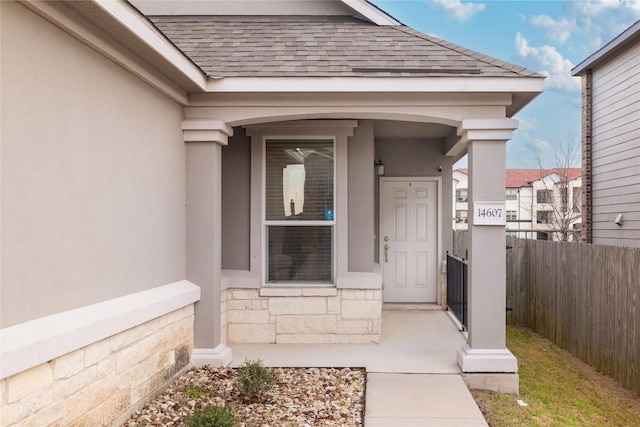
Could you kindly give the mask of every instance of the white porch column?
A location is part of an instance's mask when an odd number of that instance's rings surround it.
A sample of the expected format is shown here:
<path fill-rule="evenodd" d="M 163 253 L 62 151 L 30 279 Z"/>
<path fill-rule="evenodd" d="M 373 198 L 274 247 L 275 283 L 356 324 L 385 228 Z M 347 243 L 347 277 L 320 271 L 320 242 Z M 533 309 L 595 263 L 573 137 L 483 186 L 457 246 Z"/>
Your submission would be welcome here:
<path fill-rule="evenodd" d="M 195 304 L 194 348 L 191 360 L 192 365 L 200 365 L 224 366 L 231 362 L 231 350 L 221 342 L 220 326 L 221 321 L 221 154 L 222 145 L 226 145 L 233 130 L 223 122 L 212 120 L 185 120 L 182 126 L 186 148 L 186 278 L 201 287 L 201 300 Z"/>
<path fill-rule="evenodd" d="M 468 344 L 458 351 L 458 363 L 464 373 L 517 373 L 517 359 L 506 347 L 506 322 L 505 317 L 506 295 L 505 225 L 481 225 L 479 220 L 474 222 L 474 208 L 484 202 L 491 202 L 496 206 L 501 204 L 504 216 L 506 143 L 512 136 L 512 132 L 517 126 L 517 121 L 512 119 L 471 119 L 463 121 L 458 131 L 461 137 L 462 142 L 467 144 L 468 152 L 469 182 L 469 240 L 468 303 L 469 333 Z"/>

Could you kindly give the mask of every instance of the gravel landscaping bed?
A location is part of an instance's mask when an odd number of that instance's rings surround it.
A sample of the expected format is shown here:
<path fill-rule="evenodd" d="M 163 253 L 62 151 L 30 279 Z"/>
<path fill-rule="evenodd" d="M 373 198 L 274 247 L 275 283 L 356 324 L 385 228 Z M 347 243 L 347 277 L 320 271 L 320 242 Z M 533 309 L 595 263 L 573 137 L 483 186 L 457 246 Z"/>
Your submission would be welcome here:
<path fill-rule="evenodd" d="M 251 403 L 243 401 L 235 385 L 237 370 L 229 368 L 194 367 L 170 385 L 167 390 L 131 417 L 123 426 L 128 427 L 159 426 L 184 426 L 182 420 L 195 410 L 211 404 L 229 404 L 235 409 L 240 427 L 267 427 L 283 426 L 287 427 L 320 426 L 363 426 L 364 412 L 365 371 L 361 369 L 347 368 L 342 369 L 326 368 L 273 368 L 277 373 L 277 386 L 258 403 Z"/>

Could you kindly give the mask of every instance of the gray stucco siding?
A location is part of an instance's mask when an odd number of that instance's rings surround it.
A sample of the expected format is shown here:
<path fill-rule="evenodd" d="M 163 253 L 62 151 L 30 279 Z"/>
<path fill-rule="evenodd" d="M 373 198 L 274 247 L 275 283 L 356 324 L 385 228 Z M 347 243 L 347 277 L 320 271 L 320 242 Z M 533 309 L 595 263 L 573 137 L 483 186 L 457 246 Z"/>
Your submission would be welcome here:
<path fill-rule="evenodd" d="M 181 128 L 183 108 L 104 57 L 18 3 L 2 2 L 1 24 L 2 52 L 1 122 L 2 176 L 1 253 L 2 257 L 1 320 L 3 328 L 34 319 L 182 280 L 185 276 L 185 151 Z"/>
<path fill-rule="evenodd" d="M 250 207 L 251 199 L 251 138 L 246 136 L 243 128 L 235 127 L 233 136 L 229 138 L 228 145 L 222 148 L 222 250 L 221 257 L 222 269 L 235 270 L 250 270 L 250 229 L 251 211 Z"/>
<path fill-rule="evenodd" d="M 374 237 L 375 233 L 374 226 L 374 182 L 375 178 L 373 165 L 374 161 L 374 139 L 373 120 L 359 120 L 358 125 L 349 141 L 348 150 L 348 162 L 349 166 L 348 177 L 348 184 L 349 202 L 348 206 L 349 224 L 349 271 L 356 272 L 372 272 L 374 264 Z"/>
<path fill-rule="evenodd" d="M 448 219 L 453 217 L 452 208 L 452 192 L 445 190 L 452 188 L 452 166 L 451 159 L 443 154 L 444 141 L 439 139 L 400 139 L 378 138 L 375 144 L 376 149 L 375 158 L 382 159 L 385 164 L 385 176 L 390 177 L 442 177 L 442 193 L 440 197 L 441 202 L 442 226 L 440 233 L 442 240 L 442 254 L 452 250 L 453 244 L 453 235 L 451 227 L 451 223 Z M 379 214 L 376 210 L 376 227 L 379 222 Z M 439 166 L 442 166 L 442 172 L 438 171 Z"/>

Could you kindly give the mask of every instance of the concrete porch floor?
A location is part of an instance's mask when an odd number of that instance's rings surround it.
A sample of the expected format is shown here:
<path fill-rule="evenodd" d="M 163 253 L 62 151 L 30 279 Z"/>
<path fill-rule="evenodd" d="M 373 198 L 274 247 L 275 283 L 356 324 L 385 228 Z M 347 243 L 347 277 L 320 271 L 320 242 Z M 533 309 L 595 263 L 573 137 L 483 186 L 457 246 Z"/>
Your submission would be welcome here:
<path fill-rule="evenodd" d="M 266 366 L 281 367 L 365 367 L 368 372 L 385 373 L 419 373 L 460 374 L 456 359 L 457 350 L 463 346 L 466 341 L 446 312 L 439 310 L 397 309 L 395 304 L 393 309 L 384 308 L 382 314 L 381 337 L 379 344 L 239 344 L 231 345 L 233 356 L 232 366 L 238 366 L 246 360 L 262 360 Z"/>
<path fill-rule="evenodd" d="M 365 409 L 365 426 L 487 426 L 486 422 L 465 384 L 456 360 L 457 352 L 467 341 L 446 312 L 438 310 L 404 309 L 398 305 L 383 308 L 380 344 L 253 344 L 231 345 L 233 356 L 232 366 L 237 367 L 247 360 L 262 360 L 265 366 L 278 367 L 364 367 L 367 371 L 367 389 Z"/>

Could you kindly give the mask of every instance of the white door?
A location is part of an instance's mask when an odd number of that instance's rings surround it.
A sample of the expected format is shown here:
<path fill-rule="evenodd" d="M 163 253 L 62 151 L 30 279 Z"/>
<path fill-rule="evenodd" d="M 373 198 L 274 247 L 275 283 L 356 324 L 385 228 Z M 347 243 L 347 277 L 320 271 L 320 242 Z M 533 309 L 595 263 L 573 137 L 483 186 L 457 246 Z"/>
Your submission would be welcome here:
<path fill-rule="evenodd" d="M 437 296 L 437 199 L 437 182 L 414 180 L 401 181 L 393 180 L 381 180 L 381 236 L 380 261 L 383 269 L 384 301 L 400 303 L 435 303 Z"/>

